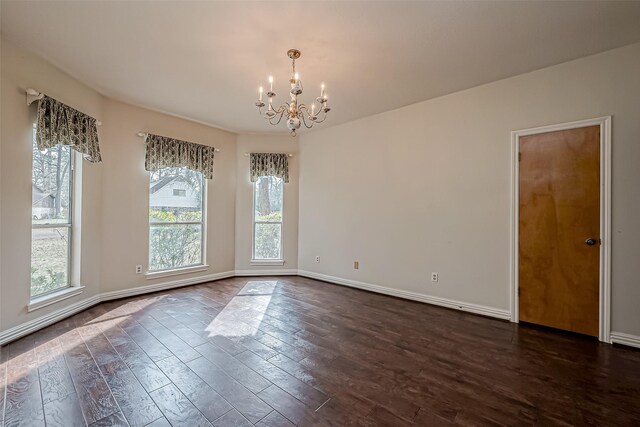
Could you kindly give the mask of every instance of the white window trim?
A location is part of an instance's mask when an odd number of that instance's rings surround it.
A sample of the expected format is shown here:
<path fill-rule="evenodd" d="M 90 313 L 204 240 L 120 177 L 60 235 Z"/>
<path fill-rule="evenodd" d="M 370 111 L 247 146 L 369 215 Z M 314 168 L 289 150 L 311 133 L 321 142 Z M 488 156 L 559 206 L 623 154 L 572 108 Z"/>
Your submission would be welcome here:
<path fill-rule="evenodd" d="M 201 258 L 200 263 L 188 266 L 172 269 L 146 271 L 145 275 L 147 279 L 151 279 L 170 276 L 190 273 L 192 272 L 208 270 L 209 266 L 206 262 L 207 258 L 207 235 L 208 211 L 207 206 L 208 180 L 202 175 L 202 222 L 174 222 L 166 224 L 201 224 Z M 147 263 L 150 263 L 150 246 L 149 235 L 151 226 L 155 224 L 148 217 L 147 234 Z M 148 203 L 147 208 L 148 213 L 150 209 L 150 193 L 147 198 Z M 149 181 L 151 178 L 151 174 L 149 174 Z"/>
<path fill-rule="evenodd" d="M 283 178 L 282 186 L 283 184 L 282 197 L 282 220 L 278 222 L 262 221 L 255 221 L 255 201 L 256 197 L 255 193 L 257 181 L 252 183 L 252 240 L 252 248 L 250 265 L 258 266 L 277 265 L 284 265 L 285 262 L 284 257 L 284 223 L 285 217 L 284 213 L 285 207 L 285 199 L 284 195 L 285 189 L 285 183 Z M 281 230 L 280 253 L 278 259 L 255 259 L 255 238 L 256 224 L 281 224 Z"/>
<path fill-rule="evenodd" d="M 144 273 L 147 280 L 178 275 L 191 273 L 205 271 L 209 269 L 209 265 L 205 264 L 197 264 L 199 265 L 189 266 L 175 269 L 167 270 L 163 270 Z"/>
<path fill-rule="evenodd" d="M 27 307 L 27 311 L 31 312 L 66 299 L 80 294 L 83 292 L 84 286 L 68 286 L 68 287 L 45 294 L 31 299 Z"/>
<path fill-rule="evenodd" d="M 276 265 L 281 266 L 285 264 L 285 262 L 283 259 L 265 260 L 256 259 L 252 259 L 249 263 L 253 266 L 265 266 Z"/>

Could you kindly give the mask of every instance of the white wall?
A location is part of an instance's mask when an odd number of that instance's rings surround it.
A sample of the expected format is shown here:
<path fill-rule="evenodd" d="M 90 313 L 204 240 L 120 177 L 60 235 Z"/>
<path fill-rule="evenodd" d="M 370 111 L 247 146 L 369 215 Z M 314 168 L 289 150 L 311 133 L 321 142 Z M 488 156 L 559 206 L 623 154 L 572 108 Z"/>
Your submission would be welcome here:
<path fill-rule="evenodd" d="M 101 249 L 98 243 L 102 238 L 101 215 L 102 204 L 101 193 L 103 164 L 83 164 L 81 175 L 82 185 L 82 217 L 75 220 L 82 222 L 81 241 L 81 282 L 86 288 L 80 295 L 31 313 L 26 310 L 30 295 L 31 205 L 32 124 L 35 120 L 37 102 L 27 107 L 25 99 L 25 87 L 32 87 L 44 92 L 98 119 L 103 121 L 103 97 L 38 57 L 3 39 L 1 43 L 2 68 L 0 78 L 2 128 L 1 133 L 0 195 L 1 201 L 0 227 L 2 238 L 0 244 L 2 255 L 0 259 L 0 315 L 2 331 L 60 308 L 62 304 L 69 304 L 99 293 L 101 262 Z M 99 137 L 104 139 L 104 129 L 99 129 Z"/>
<path fill-rule="evenodd" d="M 0 333 L 101 293 L 123 290 L 175 280 L 196 278 L 234 270 L 235 236 L 236 135 L 207 126 L 111 100 L 102 96 L 35 55 L 4 39 L 1 43 L 1 95 L 0 196 L 0 251 Z M 75 261 L 79 262 L 80 282 L 85 288 L 82 294 L 29 313 L 27 307 L 30 297 L 31 190 L 32 124 L 35 120 L 37 103 L 25 106 L 25 87 L 33 87 L 103 121 L 99 134 L 103 162 L 99 164 L 82 163 L 80 182 L 81 190 L 82 216 L 76 219 L 81 226 L 81 243 L 74 247 Z M 180 276 L 147 280 L 144 275 L 135 274 L 135 264 L 148 264 L 148 195 L 149 173 L 144 170 L 144 143 L 136 134 L 140 131 L 147 131 L 214 146 L 222 150 L 215 156 L 215 179 L 208 184 L 208 208 L 207 270 Z"/>
<path fill-rule="evenodd" d="M 612 331 L 640 335 L 640 264 L 638 260 L 640 236 L 640 169 L 637 165 L 640 158 L 640 43 L 456 93 L 334 127 L 303 134 L 300 138 L 300 174 L 299 269 L 419 293 L 509 310 L 510 204 L 510 131 L 607 115 L 613 115 L 612 312 Z M 440 273 L 440 282 L 434 285 L 428 279 L 431 271 Z M 353 260 L 360 260 L 360 270 L 353 270 Z M 321 256 L 321 263 L 315 263 L 315 255 Z"/>
<path fill-rule="evenodd" d="M 285 270 L 297 269 L 298 251 L 298 143 L 297 139 L 287 135 L 238 135 L 237 144 L 237 181 L 236 204 L 236 226 L 235 269 L 244 272 L 254 271 Z M 250 180 L 249 169 L 249 157 L 245 157 L 245 153 L 266 152 L 295 154 L 289 159 L 290 177 L 290 182 L 284 184 L 283 235 L 284 265 L 280 266 L 251 266 L 252 248 L 253 192 L 253 184 Z"/>
<path fill-rule="evenodd" d="M 234 249 L 236 157 L 235 143 L 236 135 L 207 126 L 133 106 L 106 98 L 105 103 L 103 158 L 104 175 L 102 191 L 103 209 L 103 225 L 101 291 L 106 292 L 127 289 L 179 279 L 185 279 L 234 270 Z M 173 277 L 148 280 L 144 274 L 135 274 L 135 265 L 142 264 L 146 272 L 148 265 L 148 219 L 149 197 L 149 172 L 144 170 L 145 147 L 142 139 L 136 135 L 140 131 L 153 133 L 213 146 L 222 150 L 214 155 L 214 179 L 207 182 L 207 240 L 206 263 L 210 266 L 206 271 Z"/>
<path fill-rule="evenodd" d="M 509 302 L 510 134 L 512 130 L 606 115 L 613 115 L 613 308 L 612 330 L 640 336 L 640 315 L 636 307 L 640 297 L 638 252 L 640 205 L 640 169 L 635 166 L 640 156 L 640 44 L 630 46 L 337 126 L 303 133 L 299 143 L 288 136 L 237 135 L 108 99 L 39 58 L 2 39 L 0 173 L 0 332 L 99 293 L 122 290 L 176 279 L 199 277 L 219 272 L 299 269 L 508 310 Z M 104 121 L 99 131 L 104 163 L 95 165 L 84 162 L 82 172 L 81 283 L 87 287 L 83 294 L 27 314 L 29 295 L 31 180 L 31 129 L 36 106 L 25 106 L 24 88 L 32 86 Z M 144 145 L 136 132 L 148 131 L 217 146 L 215 178 L 208 187 L 208 271 L 178 277 L 149 280 L 133 271 L 136 264 L 147 264 L 148 173 L 144 171 Z M 246 151 L 298 153 L 298 144 L 301 152 L 290 159 L 291 182 L 285 186 L 284 266 L 250 266 L 252 195 Z M 441 273 L 437 286 L 427 280 L 430 271 Z M 352 270 L 353 260 L 360 261 L 360 270 Z"/>
<path fill-rule="evenodd" d="M 291 182 L 285 185 L 284 206 L 284 266 L 251 266 L 252 185 L 249 180 L 249 161 L 244 152 L 278 152 L 297 153 L 297 141 L 287 135 L 271 136 L 237 135 L 197 123 L 105 98 L 37 56 L 6 40 L 2 40 L 1 62 L 2 122 L 0 153 L 1 168 L 0 227 L 2 257 L 0 263 L 0 333 L 7 330 L 99 294 L 164 283 L 175 280 L 205 278 L 213 274 L 231 272 L 237 269 L 245 271 L 297 269 L 298 185 L 298 157 L 290 159 Z M 80 263 L 80 283 L 86 287 L 82 294 L 29 313 L 27 307 L 30 297 L 31 183 L 31 138 L 37 103 L 25 106 L 25 87 L 33 87 L 103 121 L 99 134 L 103 162 L 96 165 L 82 162 L 81 183 L 82 216 L 77 221 L 81 226 L 81 243 L 74 247 L 74 259 Z M 142 138 L 136 136 L 141 130 L 214 146 L 222 150 L 215 155 L 215 178 L 207 184 L 207 233 L 206 270 L 177 276 L 148 279 L 144 274 L 135 274 L 135 265 L 142 264 L 146 270 L 148 263 L 148 197 L 149 173 L 144 170 L 144 146 Z"/>

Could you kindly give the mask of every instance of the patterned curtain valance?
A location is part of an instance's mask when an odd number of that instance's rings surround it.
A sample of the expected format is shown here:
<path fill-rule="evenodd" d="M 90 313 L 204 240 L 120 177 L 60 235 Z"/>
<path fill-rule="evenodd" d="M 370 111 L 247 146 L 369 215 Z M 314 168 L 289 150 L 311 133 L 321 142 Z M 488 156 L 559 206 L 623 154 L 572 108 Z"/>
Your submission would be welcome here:
<path fill-rule="evenodd" d="M 156 171 L 163 168 L 170 167 L 185 167 L 191 170 L 201 172 L 206 179 L 213 179 L 214 171 L 214 156 L 215 148 L 203 145 L 171 138 L 152 134 L 147 134 L 145 141 L 146 145 L 145 168 L 148 171 Z"/>
<path fill-rule="evenodd" d="M 250 176 L 251 182 L 256 182 L 260 176 L 274 176 L 282 178 L 286 184 L 289 182 L 288 154 L 266 153 L 250 153 Z"/>
<path fill-rule="evenodd" d="M 45 95 L 39 102 L 38 107 L 36 138 L 38 149 L 43 150 L 54 147 L 58 144 L 66 145 L 83 154 L 86 159 L 94 164 L 102 161 L 99 146 L 96 119 L 74 109 L 56 100 Z"/>

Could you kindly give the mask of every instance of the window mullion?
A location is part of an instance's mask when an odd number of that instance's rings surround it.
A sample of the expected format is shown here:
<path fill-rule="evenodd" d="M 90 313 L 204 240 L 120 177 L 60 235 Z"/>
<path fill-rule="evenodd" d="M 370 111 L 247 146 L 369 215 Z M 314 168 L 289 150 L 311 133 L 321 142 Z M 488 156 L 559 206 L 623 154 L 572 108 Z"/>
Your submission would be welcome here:
<path fill-rule="evenodd" d="M 73 224 L 69 223 L 61 223 L 57 224 L 32 224 L 32 228 L 35 229 L 57 228 L 71 228 Z"/>
<path fill-rule="evenodd" d="M 149 224 L 153 226 L 161 226 L 165 225 L 169 226 L 174 225 L 198 225 L 203 224 L 203 221 L 196 222 L 192 222 L 182 221 L 180 222 L 150 222 Z"/>

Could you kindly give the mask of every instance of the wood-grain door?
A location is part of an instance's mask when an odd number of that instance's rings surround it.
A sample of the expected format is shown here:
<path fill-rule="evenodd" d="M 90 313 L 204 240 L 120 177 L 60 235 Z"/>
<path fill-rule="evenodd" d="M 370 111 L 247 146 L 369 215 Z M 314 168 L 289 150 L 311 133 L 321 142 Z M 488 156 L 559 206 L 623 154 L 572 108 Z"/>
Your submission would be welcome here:
<path fill-rule="evenodd" d="M 598 337 L 599 327 L 600 224 L 600 125 L 579 128 L 522 136 L 519 140 L 519 264 L 518 282 L 519 304 L 519 320 Z"/>

